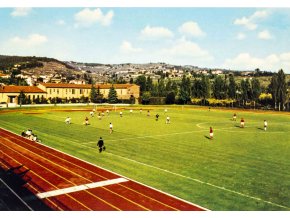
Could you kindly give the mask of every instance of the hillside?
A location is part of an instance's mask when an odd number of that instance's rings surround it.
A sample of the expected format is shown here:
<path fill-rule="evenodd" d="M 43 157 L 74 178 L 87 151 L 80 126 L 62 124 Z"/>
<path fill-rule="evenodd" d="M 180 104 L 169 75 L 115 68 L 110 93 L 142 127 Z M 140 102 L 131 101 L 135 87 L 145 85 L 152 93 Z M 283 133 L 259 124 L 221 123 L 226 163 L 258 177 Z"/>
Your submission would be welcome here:
<path fill-rule="evenodd" d="M 0 55 L 0 70 L 5 71 L 9 70 L 13 68 L 17 65 L 17 68 L 21 70 L 37 68 L 39 69 L 48 66 L 52 66 L 52 70 L 55 66 L 56 68 L 57 69 L 68 69 L 73 70 L 75 69 L 71 66 L 63 62 L 53 58 L 42 57 L 28 56 L 12 56 Z"/>

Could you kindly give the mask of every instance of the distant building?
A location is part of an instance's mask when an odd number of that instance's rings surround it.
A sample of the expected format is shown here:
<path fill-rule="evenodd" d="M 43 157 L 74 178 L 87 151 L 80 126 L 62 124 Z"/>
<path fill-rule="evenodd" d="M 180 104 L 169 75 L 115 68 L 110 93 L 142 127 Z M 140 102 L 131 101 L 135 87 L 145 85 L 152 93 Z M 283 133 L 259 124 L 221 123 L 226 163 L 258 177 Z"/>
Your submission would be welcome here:
<path fill-rule="evenodd" d="M 26 96 L 32 101 L 37 98 L 46 98 L 46 99 L 58 97 L 59 98 L 66 98 L 68 99 L 86 97 L 90 97 L 91 88 L 91 84 L 74 84 L 52 83 L 41 83 L 37 86 L 0 86 L 0 103 L 10 103 L 19 104 L 18 96 L 22 90 Z M 140 96 L 140 86 L 133 84 L 113 84 L 113 85 L 117 93 L 118 99 L 123 100 L 129 99 L 133 96 L 137 100 Z M 112 86 L 112 84 L 97 84 L 95 87 L 100 89 L 100 93 L 103 94 L 103 98 L 108 98 L 109 91 Z"/>
<path fill-rule="evenodd" d="M 0 89 L 0 103 L 15 104 L 19 104 L 19 100 L 18 97 L 22 91 L 26 96 L 26 97 L 31 99 L 31 101 L 32 101 L 37 98 L 41 98 L 46 96 L 46 92 L 43 90 L 35 86 L 1 86 Z"/>
<path fill-rule="evenodd" d="M 71 99 L 72 98 L 79 98 L 82 96 L 86 97 L 90 97 L 91 85 L 89 84 L 78 84 L 48 83 L 41 83 L 37 86 L 46 92 L 47 92 L 46 98 L 53 98 L 55 97 Z M 138 85 L 132 84 L 114 84 L 113 86 L 115 89 L 117 93 L 118 99 L 130 99 L 131 96 L 138 98 L 140 97 L 140 88 Z M 95 85 L 95 87 L 100 89 L 100 93 L 103 94 L 103 97 L 106 98 L 108 97 L 109 91 L 112 85 L 110 84 L 97 84 L 99 85 Z"/>

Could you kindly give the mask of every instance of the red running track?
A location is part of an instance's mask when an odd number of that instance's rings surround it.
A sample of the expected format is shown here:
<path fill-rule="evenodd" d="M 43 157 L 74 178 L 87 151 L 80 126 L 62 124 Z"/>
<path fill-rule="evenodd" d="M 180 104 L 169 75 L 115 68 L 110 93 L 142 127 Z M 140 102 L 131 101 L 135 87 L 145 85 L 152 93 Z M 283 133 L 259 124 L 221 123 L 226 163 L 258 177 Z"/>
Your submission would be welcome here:
<path fill-rule="evenodd" d="M 36 195 L 47 205 L 54 210 L 77 211 L 145 211 L 202 211 L 206 209 L 168 194 L 162 192 L 111 172 L 84 161 L 41 144 L 29 140 L 6 130 L 0 128 L 0 137 L 1 159 L 4 160 L 1 164 L 2 168 L 7 168 L 23 165 L 25 169 L 30 169 L 26 175 L 31 179 L 27 184 L 27 188 Z M 85 186 L 85 188 L 80 190 L 73 190 L 70 192 L 56 192 L 72 188 L 82 187 L 92 183 L 96 183 L 101 185 L 97 187 L 91 187 Z M 112 181 L 116 181 L 115 179 L 122 181 L 104 185 L 103 182 Z M 53 195 L 46 194 L 52 191 Z"/>

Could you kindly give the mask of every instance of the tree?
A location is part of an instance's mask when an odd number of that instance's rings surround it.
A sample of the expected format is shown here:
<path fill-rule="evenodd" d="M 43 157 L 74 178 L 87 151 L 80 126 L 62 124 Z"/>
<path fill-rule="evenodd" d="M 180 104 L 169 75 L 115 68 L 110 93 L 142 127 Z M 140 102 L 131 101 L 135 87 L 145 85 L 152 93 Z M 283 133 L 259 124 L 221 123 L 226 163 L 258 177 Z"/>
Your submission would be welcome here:
<path fill-rule="evenodd" d="M 178 86 L 176 82 L 177 81 L 173 81 L 171 85 L 171 89 L 175 94 L 176 96 L 178 92 Z"/>
<path fill-rule="evenodd" d="M 205 99 L 210 97 L 210 92 L 211 90 L 209 78 L 208 76 L 202 75 L 201 84 L 202 91 L 201 94 L 202 98 Z"/>
<path fill-rule="evenodd" d="M 151 96 L 151 93 L 149 91 L 145 91 L 144 93 L 143 91 L 142 98 L 142 104 L 148 104 L 150 100 Z"/>
<path fill-rule="evenodd" d="M 164 79 L 160 79 L 158 83 L 158 95 L 159 97 L 163 97 L 166 96 L 165 90 L 165 86 Z"/>
<path fill-rule="evenodd" d="M 273 104 L 274 102 L 274 107 L 276 110 L 277 106 L 277 99 L 278 87 L 277 74 L 275 74 L 271 77 L 271 81 L 268 87 L 268 91 L 272 94 Z"/>
<path fill-rule="evenodd" d="M 217 76 L 217 78 L 216 76 L 213 82 L 213 94 L 216 99 L 225 99 L 226 97 L 226 92 L 225 87 L 226 87 L 225 83 L 225 79 L 224 81 L 221 76 Z"/>
<path fill-rule="evenodd" d="M 147 76 L 146 83 L 146 91 L 150 91 L 150 93 L 153 89 L 153 81 L 150 76 L 148 78 Z"/>
<path fill-rule="evenodd" d="M 109 90 L 108 98 L 108 102 L 111 103 L 117 103 L 118 99 L 117 98 L 117 93 L 114 87 L 112 86 L 114 85 L 112 85 Z"/>
<path fill-rule="evenodd" d="M 169 92 L 166 96 L 166 101 L 165 99 L 166 104 L 174 104 L 175 102 L 175 93 L 173 91 Z"/>
<path fill-rule="evenodd" d="M 185 77 L 185 75 L 183 75 L 182 80 L 180 85 L 179 100 L 180 102 L 184 104 L 191 100 L 191 94 L 190 79 Z"/>
<path fill-rule="evenodd" d="M 93 83 L 91 87 L 90 98 L 91 102 L 96 103 L 97 103 L 97 94 L 96 89 Z"/>
<path fill-rule="evenodd" d="M 249 79 L 245 79 L 247 80 L 242 80 L 241 83 L 241 99 L 242 99 L 244 103 L 250 99 L 251 99 L 251 88 L 250 84 Z"/>
<path fill-rule="evenodd" d="M 257 101 L 261 93 L 261 86 L 259 80 L 257 78 L 253 78 L 251 82 L 252 92 L 252 100 Z"/>
<path fill-rule="evenodd" d="M 18 97 L 18 101 L 20 105 L 21 108 L 21 105 L 25 103 L 26 96 L 25 95 L 23 91 L 24 90 L 21 90 L 19 96 Z"/>
<path fill-rule="evenodd" d="M 139 76 L 136 78 L 136 79 L 135 83 L 140 86 L 140 94 L 142 94 L 145 90 L 146 92 L 146 77 L 143 75 Z"/>
<path fill-rule="evenodd" d="M 284 106 L 286 102 L 287 94 L 287 88 L 286 77 L 282 69 L 278 71 L 277 78 L 278 87 L 277 88 L 277 98 L 279 111 L 282 110 L 284 110 Z"/>
<path fill-rule="evenodd" d="M 129 83 L 131 84 L 135 83 L 134 82 L 133 78 L 130 78 Z"/>
<path fill-rule="evenodd" d="M 100 90 L 100 86 L 98 86 L 96 92 L 96 102 L 97 102 L 101 103 L 103 99 L 103 94 L 101 94 Z"/>
<path fill-rule="evenodd" d="M 236 98 L 236 85 L 234 77 L 231 73 L 229 77 L 229 81 L 228 94 L 229 98 L 234 99 Z"/>

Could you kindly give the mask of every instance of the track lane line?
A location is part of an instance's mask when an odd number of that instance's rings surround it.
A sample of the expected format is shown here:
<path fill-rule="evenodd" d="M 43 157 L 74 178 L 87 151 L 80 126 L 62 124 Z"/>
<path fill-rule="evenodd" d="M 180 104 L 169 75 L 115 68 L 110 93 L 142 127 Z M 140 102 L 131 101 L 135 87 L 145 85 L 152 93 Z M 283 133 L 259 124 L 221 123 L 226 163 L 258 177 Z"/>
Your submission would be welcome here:
<path fill-rule="evenodd" d="M 0 144 L 1 144 L 9 149 L 13 152 L 16 153 L 21 156 L 27 159 L 35 164 L 56 175 L 65 180 L 70 182 L 70 181 L 59 175 L 55 173 L 49 169 L 41 165 L 35 161 L 32 160 L 27 157 L 14 149 L 12 149 L 8 146 L 7 146 L 4 144 L 0 142 Z M 69 197 L 71 198 L 75 201 L 81 205 L 85 208 L 87 208 L 87 209 L 92 211 L 92 209 L 91 209 L 76 199 L 71 196 Z M 59 188 L 57 187 L 48 181 L 46 179 L 35 173 L 33 174 L 35 174 L 39 177 L 40 177 L 46 182 L 51 185 L 52 185 L 57 189 Z M 14 143 L 10 141 L 11 143 L 16 144 Z M 31 169 L 30 172 L 33 172 Z M 75 183 L 74 185 L 76 185 Z"/>
<path fill-rule="evenodd" d="M 52 201 L 49 199 L 46 200 L 48 201 L 57 208 L 62 211 L 63 211 L 63 208 L 62 208 L 57 205 Z M 31 173 L 40 178 L 46 182 L 50 183 L 47 181 L 39 175 L 33 171 L 30 170 L 29 173 Z M 13 161 L 18 164 L 20 165 L 23 163 L 21 163 L 17 160 L 10 156 L 6 154 L 5 155 L 7 156 Z M 40 191 L 39 190 L 31 184 L 29 183 L 27 183 L 27 186 L 29 186 L 34 190 L 35 190 L 36 193 Z M 9 168 L 9 167 L 3 163 L 3 165 L 5 165 L 8 170 Z M 29 169 L 25 166 L 22 167 L 26 168 L 27 170 Z M 52 184 L 51 184 L 51 185 L 55 186 Z"/>
<path fill-rule="evenodd" d="M 4 139 L 15 145 L 20 147 L 25 150 L 26 150 L 47 161 L 71 173 L 72 174 L 76 175 L 79 177 L 83 178 L 83 179 L 88 181 L 93 182 L 93 181 L 86 178 L 81 175 L 74 172 L 52 161 L 42 156 L 23 147 L 14 142 L 11 141 L 5 138 Z M 122 196 L 117 193 L 113 192 L 110 190 L 104 187 L 100 187 L 120 197 L 145 210 L 149 210 L 149 209 L 144 207 L 138 203 L 126 198 L 125 196 Z M 52 171 L 46 167 L 30 159 L 29 159 L 37 165 L 41 166 L 42 167 L 46 170 L 56 175 L 69 183 L 74 185 L 76 186 L 78 185 L 74 183 L 60 175 Z M 102 199 L 87 190 L 83 190 L 86 192 L 90 195 L 99 200 L 100 200 L 109 205 L 117 210 L 121 210 L 121 209 Z M 20 154 L 15 150 L 14 150 L 15 152 L 24 157 L 28 159 L 27 157 L 22 154 Z M 12 149 L 10 148 L 8 147 L 8 149 Z M 79 203 L 83 204 L 80 202 L 79 202 Z"/>
<path fill-rule="evenodd" d="M 154 188 L 141 183 L 130 179 L 128 179 L 132 181 L 143 186 L 149 187 L 148 188 L 164 194 L 172 198 L 180 201 L 193 206 L 199 208 L 203 210 L 209 210 L 205 208 L 200 206 L 193 203 L 177 197 L 170 194 Z M 69 154 L 67 154 L 56 149 L 50 147 L 46 145 L 40 143 L 36 143 L 43 145 L 45 148 L 54 150 L 55 151 L 63 154 L 75 159 L 79 160 L 88 164 L 94 167 L 96 167 L 98 168 L 119 176 L 124 177 L 116 173 L 95 165 L 86 161 L 82 160 L 81 159 L 76 157 Z M 51 155 L 62 160 L 71 164 L 94 174 L 97 175 L 102 176 L 94 172 L 86 169 L 68 161 L 64 159 L 54 155 L 39 148 L 38 149 Z M 151 198 L 151 197 L 139 192 L 136 190 L 133 191 L 155 201 L 156 202 L 166 206 L 173 209 L 174 210 L 178 210 L 178 209 L 160 201 L 156 199 Z M 16 134 L 7 130 L 2 129 L 5 133 L 8 132 L 12 138 L 17 139 L 15 140 L 20 140 L 21 136 L 19 136 Z M 21 141 L 24 143 L 34 147 L 34 149 L 35 147 L 29 143 L 25 142 L 27 141 Z M 95 149 L 94 148 L 87 146 L 82 145 L 84 146 L 81 147 L 86 147 L 91 149 Z M 133 190 L 128 187 L 125 186 L 126 189 Z M 124 185 L 120 184 L 118 185 L 122 186 Z"/>
<path fill-rule="evenodd" d="M 142 195 L 142 196 L 152 200 L 158 203 L 174 210 L 178 210 L 178 209 L 158 200 L 150 197 L 142 193 L 135 190 L 135 193 Z M 87 171 L 94 174 L 104 178 L 107 179 L 107 178 L 86 169 L 72 163 L 64 159 L 54 155 L 50 153 L 36 147 L 33 147 L 40 150 L 41 150 L 41 151 L 53 156 L 64 161 L 74 165 Z M 111 191 L 112 190 L 107 190 L 109 191 L 116 194 L 117 195 L 121 197 L 124 197 L 116 193 Z M 135 204 L 139 204 L 136 202 L 134 202 L 128 199 L 126 199 Z M 125 188 L 129 190 L 133 190 L 125 186 L 122 186 Z M 25 144 L 28 144 L 29 146 L 33 146 L 31 145 L 30 144 L 25 142 Z M 10 136 L 12 137 L 16 139 L 16 140 L 20 140 L 16 138 L 12 136 Z M 175 195 L 174 198 L 176 198 Z M 146 210 L 148 210 L 147 207 Z M 116 175 L 115 172 L 114 174 Z M 158 191 L 160 192 L 159 189 Z M 171 197 L 173 197 L 172 195 Z"/>

